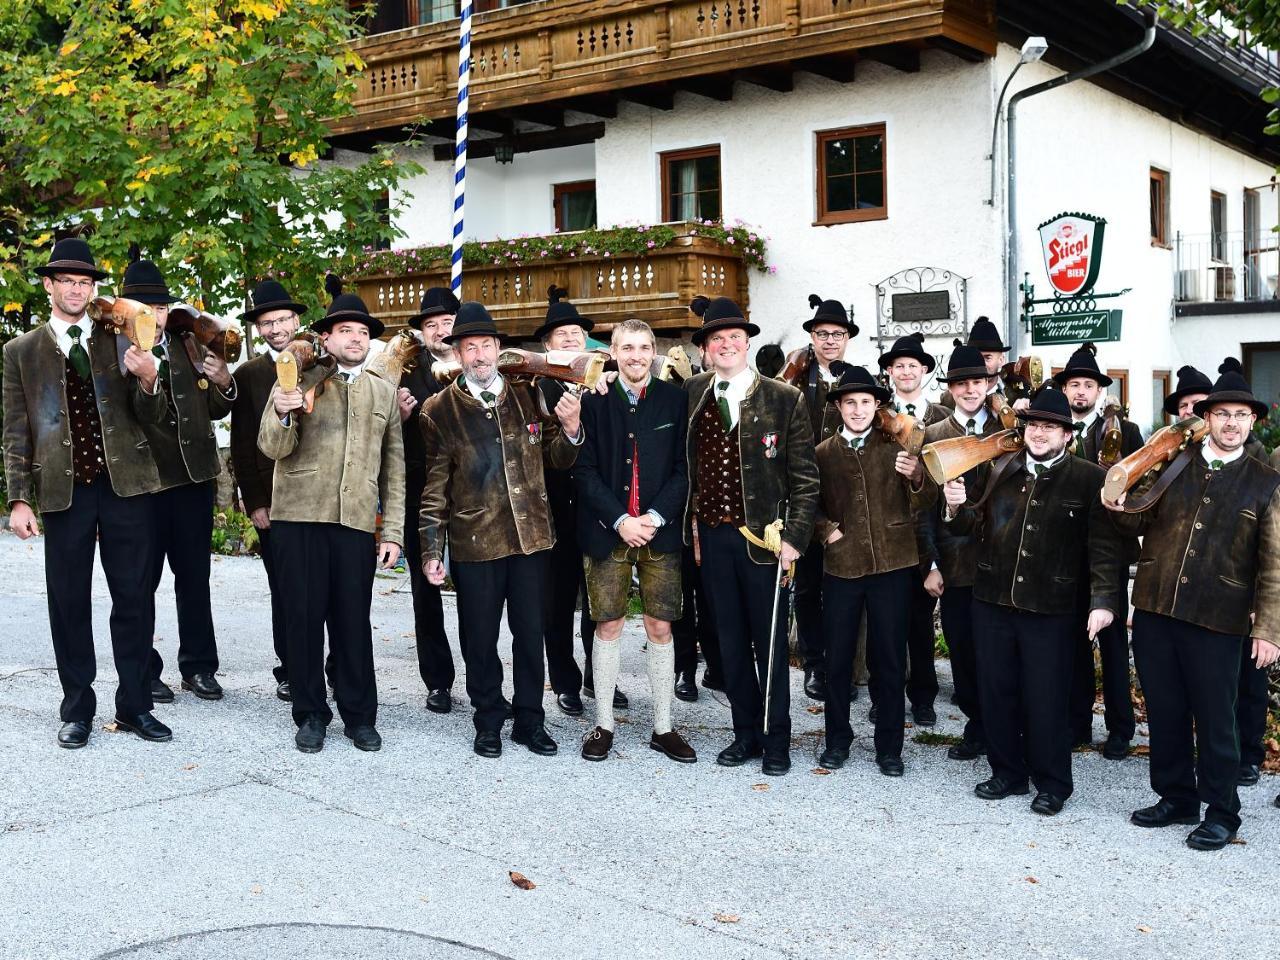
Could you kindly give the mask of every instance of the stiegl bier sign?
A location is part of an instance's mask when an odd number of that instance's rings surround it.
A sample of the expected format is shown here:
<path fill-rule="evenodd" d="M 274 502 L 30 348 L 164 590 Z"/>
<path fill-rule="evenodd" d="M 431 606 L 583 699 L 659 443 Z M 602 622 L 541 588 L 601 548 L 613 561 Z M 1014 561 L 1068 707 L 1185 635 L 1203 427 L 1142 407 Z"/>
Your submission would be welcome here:
<path fill-rule="evenodd" d="M 1041 224 L 1039 230 L 1048 277 L 1051 285 L 1058 294 L 1065 297 L 1083 297 L 1094 286 L 1099 271 L 1106 221 L 1101 218 L 1079 213 L 1063 213 Z"/>

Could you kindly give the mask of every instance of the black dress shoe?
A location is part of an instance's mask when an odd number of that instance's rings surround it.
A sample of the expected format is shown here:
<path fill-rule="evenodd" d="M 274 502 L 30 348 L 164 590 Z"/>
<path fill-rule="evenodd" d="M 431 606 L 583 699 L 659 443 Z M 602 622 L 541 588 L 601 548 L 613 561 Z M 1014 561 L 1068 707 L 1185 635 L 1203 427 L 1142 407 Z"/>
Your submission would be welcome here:
<path fill-rule="evenodd" d="M 986 748 L 984 744 L 968 740 L 963 740 L 959 743 L 949 748 L 947 754 L 949 759 L 961 761 L 969 761 L 978 758 L 986 753 Z"/>
<path fill-rule="evenodd" d="M 916 726 L 925 727 L 935 726 L 937 722 L 936 712 L 932 706 L 912 707 L 912 717 L 913 721 Z"/>
<path fill-rule="evenodd" d="M 1030 792 L 1026 782 L 1016 782 L 997 777 L 993 777 L 988 780 L 978 784 L 974 789 L 974 793 L 980 798 L 988 800 L 997 800 L 1016 795 L 1025 795 Z"/>
<path fill-rule="evenodd" d="M 615 686 L 613 697 L 613 708 L 616 710 L 629 710 L 629 699 L 622 691 Z"/>
<path fill-rule="evenodd" d="M 806 669 L 804 677 L 804 691 L 807 697 L 816 701 L 825 701 L 827 693 L 827 680 L 824 672 L 814 669 Z"/>
<path fill-rule="evenodd" d="M 166 704 L 174 702 L 174 691 L 160 679 L 157 678 L 152 680 L 150 685 L 152 698 L 154 703 Z"/>
<path fill-rule="evenodd" d="M 1260 779 L 1260 767 L 1256 764 L 1241 764 L 1237 782 L 1241 786 L 1251 786 L 1257 784 Z"/>
<path fill-rule="evenodd" d="M 1280 794 L 1278 794 L 1274 801 L 1274 805 L 1278 808 L 1280 808 Z"/>
<path fill-rule="evenodd" d="M 876 705 L 873 703 L 868 712 L 868 722 L 875 724 L 878 717 L 878 711 Z"/>
<path fill-rule="evenodd" d="M 1102 749 L 1104 758 L 1112 760 L 1123 760 L 1129 755 L 1130 740 L 1118 734 L 1109 734 Z"/>
<path fill-rule="evenodd" d="M 119 713 L 115 717 L 115 721 L 120 728 L 130 731 L 146 741 L 153 742 L 167 742 L 172 740 L 172 730 L 156 719 L 151 712 L 147 712 L 123 718 Z"/>
<path fill-rule="evenodd" d="M 742 765 L 749 760 L 761 757 L 763 753 L 762 747 L 758 744 L 740 739 L 735 739 L 730 745 L 722 750 L 717 756 L 716 763 L 721 766 L 734 767 Z"/>
<path fill-rule="evenodd" d="M 83 747 L 88 743 L 90 732 L 90 723 L 85 721 L 70 721 L 62 725 L 57 736 L 58 746 L 69 749 L 75 749 Z"/>
<path fill-rule="evenodd" d="M 276 693 L 277 698 L 285 702 L 292 702 L 292 697 L 290 681 L 282 681 L 277 684 Z"/>
<path fill-rule="evenodd" d="M 442 688 L 429 690 L 426 700 L 426 709 L 431 712 L 439 714 L 447 714 L 452 710 L 451 690 Z"/>
<path fill-rule="evenodd" d="M 701 685 L 707 689 L 724 692 L 724 682 L 721 674 L 710 669 L 706 669 L 703 674 Z"/>
<path fill-rule="evenodd" d="M 344 734 L 359 749 L 363 751 L 372 752 L 380 750 L 382 745 L 382 738 L 373 725 L 359 725 L 354 727 L 344 727 Z"/>
<path fill-rule="evenodd" d="M 882 774 L 889 777 L 899 777 L 903 776 L 904 770 L 904 766 L 900 757 L 890 756 L 887 755 L 878 757 L 876 762 Z"/>
<path fill-rule="evenodd" d="M 1183 808 L 1166 799 L 1161 799 L 1153 805 L 1136 810 L 1131 814 L 1130 821 L 1135 825 L 1146 828 L 1160 828 L 1175 824 L 1189 825 L 1199 823 L 1199 804 Z"/>
<path fill-rule="evenodd" d="M 1037 793 L 1030 806 L 1032 811 L 1038 814 L 1046 816 L 1054 816 L 1062 810 L 1064 803 L 1062 799 L 1053 794 L 1041 791 Z"/>
<path fill-rule="evenodd" d="M 1188 835 L 1185 842 L 1187 846 L 1195 850 L 1212 851 L 1221 849 L 1233 840 L 1236 836 L 1236 831 L 1229 828 L 1223 824 L 1206 820 Z"/>
<path fill-rule="evenodd" d="M 791 762 L 789 754 L 778 754 L 766 755 L 763 760 L 762 767 L 762 774 L 769 776 L 782 776 L 787 774 L 791 768 Z"/>
<path fill-rule="evenodd" d="M 511 738 L 513 742 L 526 746 L 532 753 L 543 756 L 556 755 L 558 747 L 554 740 L 548 734 L 544 726 L 540 725 L 531 729 L 524 730 L 516 729 L 512 731 Z"/>
<path fill-rule="evenodd" d="M 182 680 L 181 685 L 182 689 L 192 692 L 200 699 L 215 701 L 223 698 L 223 690 L 212 673 L 201 673 Z"/>
<path fill-rule="evenodd" d="M 580 696 L 574 692 L 557 694 L 556 701 L 559 708 L 565 715 L 572 717 L 578 717 L 583 715 L 584 711 L 584 707 Z"/>
<path fill-rule="evenodd" d="M 295 737 L 295 745 L 300 752 L 309 753 L 318 753 L 323 747 L 326 735 L 327 725 L 320 717 L 312 716 L 305 719 L 299 727 Z"/>
<path fill-rule="evenodd" d="M 848 760 L 849 752 L 849 747 L 828 745 L 818 758 L 818 767 L 829 770 L 837 770 L 842 768 Z"/>
<path fill-rule="evenodd" d="M 485 758 L 499 758 L 502 751 L 501 736 L 499 731 L 484 730 L 476 732 L 473 748 L 474 753 Z"/>
<path fill-rule="evenodd" d="M 694 671 L 684 671 L 679 674 L 675 683 L 674 692 L 676 698 L 684 702 L 696 702 L 698 698 L 698 690 Z"/>

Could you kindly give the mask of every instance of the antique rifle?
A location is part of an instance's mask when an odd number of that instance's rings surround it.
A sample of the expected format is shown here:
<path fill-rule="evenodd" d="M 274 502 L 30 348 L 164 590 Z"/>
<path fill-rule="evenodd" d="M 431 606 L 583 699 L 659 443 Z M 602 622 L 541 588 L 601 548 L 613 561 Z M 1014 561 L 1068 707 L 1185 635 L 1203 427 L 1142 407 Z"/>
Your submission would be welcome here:
<path fill-rule="evenodd" d="M 919 456 L 924 445 L 925 435 L 924 425 L 908 414 L 898 412 L 888 405 L 878 407 L 876 414 L 876 426 L 884 433 L 900 445 L 910 456 Z"/>
<path fill-rule="evenodd" d="M 934 441 L 923 448 L 922 457 L 926 469 L 934 481 L 940 485 L 963 476 L 973 468 L 996 459 L 1002 455 L 1022 449 L 1023 443 L 1021 435 L 1014 429 L 1007 429 L 985 435 L 958 437 Z"/>
<path fill-rule="evenodd" d="M 366 369 L 395 386 L 399 385 L 403 376 L 413 370 L 423 349 L 423 344 L 415 334 L 408 329 L 402 330 L 390 339 L 383 350 L 369 360 Z"/>
<path fill-rule="evenodd" d="M 1208 425 L 1203 419 L 1194 416 L 1165 427 L 1153 433 L 1143 446 L 1111 467 L 1106 476 L 1102 493 L 1103 498 L 1112 504 L 1150 475 L 1161 470 L 1189 445 L 1203 440 L 1208 433 Z"/>
<path fill-rule="evenodd" d="M 777 378 L 798 387 L 802 386 L 815 359 L 812 345 L 806 345 L 790 352 L 786 358 L 784 365 Z"/>
<path fill-rule="evenodd" d="M 323 377 L 308 376 L 320 363 L 320 345 L 318 337 L 309 333 L 300 333 L 281 350 L 275 362 L 278 386 L 283 393 L 302 388 L 304 392 L 303 412 L 310 414 L 314 408 L 314 400 L 318 392 L 323 392 Z"/>
<path fill-rule="evenodd" d="M 1104 430 L 1098 458 L 1099 465 L 1109 470 L 1120 460 L 1122 452 L 1122 409 L 1119 399 L 1109 395 L 1103 409 Z"/>
<path fill-rule="evenodd" d="M 999 375 L 1005 387 L 1005 394 L 1013 401 L 1024 398 L 1031 399 L 1043 383 L 1043 364 L 1039 357 L 1026 355 L 1003 365 Z"/>
<path fill-rule="evenodd" d="M 157 328 L 155 313 L 150 306 L 134 300 L 103 295 L 89 302 L 86 311 L 91 320 L 114 334 L 123 335 L 143 352 L 150 352 L 155 345 Z"/>
<path fill-rule="evenodd" d="M 237 324 L 221 320 L 186 303 L 176 303 L 171 306 L 166 327 L 173 333 L 191 333 L 197 343 L 227 363 L 234 363 L 240 358 L 242 351 L 242 335 Z"/>

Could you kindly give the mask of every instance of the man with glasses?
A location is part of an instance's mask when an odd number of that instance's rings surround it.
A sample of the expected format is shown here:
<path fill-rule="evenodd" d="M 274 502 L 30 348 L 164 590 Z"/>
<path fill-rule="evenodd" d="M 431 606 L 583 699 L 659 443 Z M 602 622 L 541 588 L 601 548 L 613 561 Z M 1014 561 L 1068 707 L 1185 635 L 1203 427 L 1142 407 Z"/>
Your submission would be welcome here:
<path fill-rule="evenodd" d="M 1125 513 L 1123 496 L 1114 504 L 1104 501 L 1116 526 L 1130 536 L 1144 537 L 1133 590 L 1133 645 L 1136 668 L 1146 700 L 1150 740 L 1150 781 L 1159 801 L 1132 814 L 1133 824 L 1154 829 L 1175 824 L 1198 824 L 1185 841 L 1196 850 L 1219 850 L 1234 838 L 1241 822 L 1237 782 L 1241 762 L 1235 710 L 1242 647 L 1261 671 L 1280 658 L 1280 474 L 1243 453 L 1244 442 L 1257 419 L 1267 417 L 1267 407 L 1253 396 L 1238 361 L 1229 357 L 1210 393 L 1194 405 L 1194 413 L 1208 420 L 1209 437 L 1189 447 L 1164 468 L 1162 476 L 1173 478 L 1155 504 L 1141 512 Z M 1200 803 L 1207 806 L 1201 822 Z"/>
<path fill-rule="evenodd" d="M 86 311 L 105 272 L 97 267 L 88 244 L 78 237 L 57 241 L 45 266 L 36 268 L 50 301 L 50 320 L 3 345 L 3 446 L 11 530 L 24 540 L 40 533 L 37 510 L 44 525 L 46 581 L 51 635 L 63 695 L 57 743 L 70 750 L 87 745 L 96 709 L 92 585 L 95 550 L 100 550 L 111 601 L 110 632 L 118 683 L 115 700 L 115 723 L 147 741 L 170 741 L 171 730 L 153 716 L 149 669 L 154 621 L 154 600 L 151 582 L 153 549 L 151 497 L 161 484 L 143 425 L 160 423 L 168 411 L 153 358 L 133 343 L 121 352 L 125 341 L 90 323 Z"/>

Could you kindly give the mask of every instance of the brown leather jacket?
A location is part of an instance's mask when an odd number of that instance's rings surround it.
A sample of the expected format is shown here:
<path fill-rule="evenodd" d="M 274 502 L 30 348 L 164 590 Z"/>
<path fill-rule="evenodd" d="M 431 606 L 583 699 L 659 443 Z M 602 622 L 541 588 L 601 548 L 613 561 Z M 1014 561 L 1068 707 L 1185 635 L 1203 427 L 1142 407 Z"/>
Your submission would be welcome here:
<path fill-rule="evenodd" d="M 1143 543 L 1131 598 L 1135 608 L 1185 621 L 1222 633 L 1280 641 L 1280 474 L 1250 456 L 1239 457 L 1216 472 L 1208 469 L 1198 447 L 1191 449 L 1191 460 L 1155 504 L 1146 512 L 1131 514 L 1108 512 L 1117 527 L 1130 536 L 1143 535 Z"/>
<path fill-rule="evenodd" d="M 198 386 L 204 375 L 195 369 L 183 343 L 192 334 L 184 333 L 168 339 L 169 378 L 164 388 L 168 401 L 165 419 L 161 424 L 144 426 L 157 465 L 162 490 L 216 478 L 222 472 L 214 422 L 230 414 L 236 391 L 234 379 L 228 394 L 209 381 L 204 390 Z"/>
<path fill-rule="evenodd" d="M 873 427 L 860 450 L 853 451 L 842 436 L 835 436 L 819 444 L 815 452 L 820 476 L 820 495 L 815 521 L 814 541 L 824 544 L 824 571 L 847 580 L 916 566 L 919 561 L 924 513 L 933 504 L 938 488 L 926 475 L 919 490 L 895 470 L 895 460 L 902 447 Z M 843 535 L 833 543 L 825 542 L 837 528 Z"/>
<path fill-rule="evenodd" d="M 922 548 L 922 571 L 926 575 L 935 562 L 943 578 L 944 587 L 973 587 L 977 565 L 976 537 L 972 531 L 962 533 L 942 521 L 946 502 L 939 496 L 933 507 L 927 512 L 924 536 L 925 544 Z M 931 424 L 926 429 L 926 443 L 965 436 L 965 429 L 949 411 L 947 417 Z M 989 475 L 990 465 L 984 464 L 971 470 L 963 476 L 970 501 L 981 496 Z M 985 436 L 1002 429 L 1001 423 L 993 416 L 989 415 L 981 433 Z"/>
<path fill-rule="evenodd" d="M 427 472 L 420 513 L 421 561 L 442 559 L 447 535 L 452 560 L 466 562 L 486 561 L 550 549 L 555 542 L 546 490 L 545 467 L 568 469 L 576 460 L 578 448 L 563 435 L 557 417 L 541 410 L 535 386 L 524 380 L 505 380 L 495 411 L 485 408 L 470 392 L 461 376 L 451 386 L 429 398 L 420 413 Z"/>
<path fill-rule="evenodd" d="M 781 538 L 801 552 L 810 544 L 819 486 L 811 420 L 801 391 L 781 381 L 757 376 L 740 406 L 738 429 L 746 526 L 759 537 L 767 525 L 782 517 L 784 524 Z M 697 473 L 697 454 L 694 429 L 689 429 L 687 441 L 689 496 L 685 512 L 686 543 L 691 543 L 691 525 Z M 708 398 L 714 374 L 708 371 L 689 379 L 684 386 L 689 395 L 691 425 Z M 778 559 L 767 551 L 749 544 L 748 554 L 757 564 L 774 565 Z M 763 442 L 771 435 L 773 445 Z M 776 454 L 771 457 L 766 455 L 771 448 Z"/>
<path fill-rule="evenodd" d="M 1106 474 L 1099 466 L 1068 454 L 1037 479 L 1029 479 L 1022 453 L 997 480 L 993 493 L 979 508 L 962 507 L 950 524 L 956 531 L 977 530 L 974 599 L 1026 611 L 1051 615 L 1073 614 L 1080 609 L 1081 599 L 1087 595 L 1089 609 L 1119 610 L 1120 537 L 1101 502 L 1100 492 Z"/>
<path fill-rule="evenodd" d="M 3 389 L 4 411 L 3 444 L 8 504 L 23 501 L 44 513 L 66 510 L 71 504 L 74 485 L 70 425 L 65 385 L 66 361 L 47 322 L 3 345 Z M 161 389 L 150 395 L 144 393 L 138 380 L 120 369 L 120 345 L 116 337 L 95 328 L 87 343 L 109 477 L 113 491 L 122 498 L 157 491 L 161 483 L 142 423 L 159 423 L 166 415 L 166 399 Z"/>

